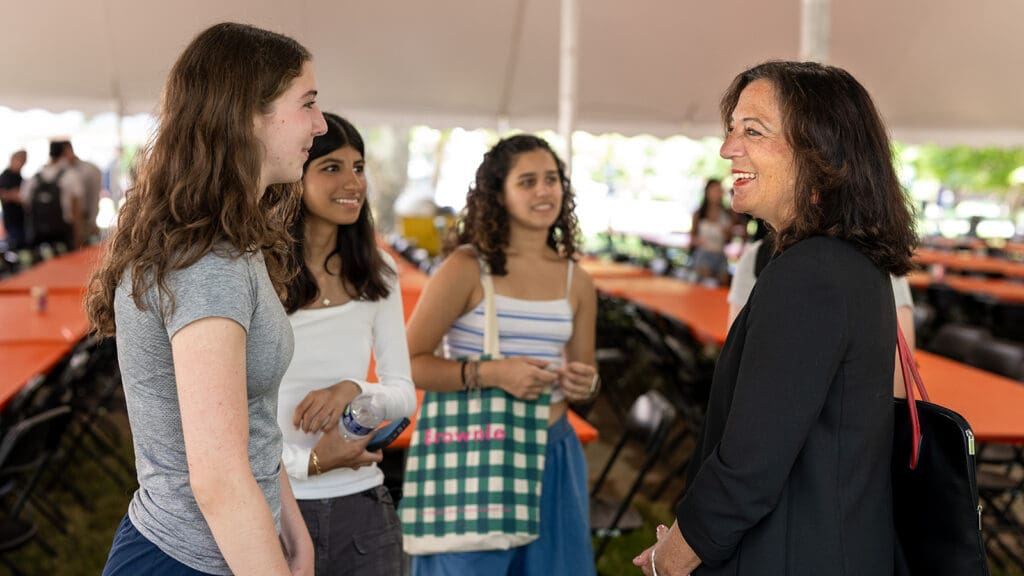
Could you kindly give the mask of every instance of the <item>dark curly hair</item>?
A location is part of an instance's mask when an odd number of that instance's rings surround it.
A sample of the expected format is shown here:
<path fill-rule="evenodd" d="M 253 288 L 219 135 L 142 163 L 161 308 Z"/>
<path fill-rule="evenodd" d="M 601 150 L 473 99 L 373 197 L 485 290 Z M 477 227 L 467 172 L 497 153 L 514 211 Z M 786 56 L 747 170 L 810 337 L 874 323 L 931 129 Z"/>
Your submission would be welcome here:
<path fill-rule="evenodd" d="M 335 248 L 326 257 L 324 265 L 336 254 L 341 258 L 341 275 L 355 291 L 354 298 L 358 300 L 375 301 L 386 298 L 390 291 L 386 280 L 396 274 L 385 263 L 376 244 L 375 226 L 369 202 L 365 199 L 356 221 L 348 225 L 339 225 Z M 316 300 L 318 292 L 316 281 L 306 264 L 304 256 L 305 228 L 305 208 L 292 223 L 291 234 L 294 239 L 290 253 L 291 264 L 299 271 L 286 285 L 285 307 L 288 315 Z M 337 115 L 325 112 L 326 133 L 315 138 L 303 168 L 304 176 L 312 161 L 349 145 L 365 158 L 364 142 L 357 129 L 345 119 Z"/>
<path fill-rule="evenodd" d="M 910 205 L 895 172 L 887 130 L 868 92 L 853 76 L 843 69 L 812 62 L 770 61 L 739 73 L 723 96 L 720 107 L 723 122 L 727 128 L 743 89 L 756 80 L 767 80 L 773 87 L 782 112 L 785 136 L 793 151 L 796 168 L 795 216 L 785 229 L 777 231 L 776 250 L 781 251 L 808 237 L 820 235 L 838 238 L 850 242 L 882 269 L 894 275 L 905 275 L 912 267 L 911 257 L 917 241 Z"/>
<path fill-rule="evenodd" d="M 548 230 L 547 245 L 566 258 L 575 259 L 577 252 L 576 239 L 578 232 L 578 223 L 575 214 L 575 197 L 566 174 L 565 165 L 544 139 L 528 134 L 519 134 L 501 140 L 488 151 L 477 170 L 475 180 L 468 191 L 466 207 L 447 242 L 446 251 L 450 252 L 458 246 L 467 244 L 474 247 L 478 255 L 486 261 L 492 274 L 500 276 L 507 274 L 505 249 L 508 245 L 510 232 L 508 212 L 500 200 L 504 190 L 506 179 L 517 157 L 521 154 L 537 150 L 543 150 L 551 154 L 556 163 L 563 192 L 559 216 Z"/>

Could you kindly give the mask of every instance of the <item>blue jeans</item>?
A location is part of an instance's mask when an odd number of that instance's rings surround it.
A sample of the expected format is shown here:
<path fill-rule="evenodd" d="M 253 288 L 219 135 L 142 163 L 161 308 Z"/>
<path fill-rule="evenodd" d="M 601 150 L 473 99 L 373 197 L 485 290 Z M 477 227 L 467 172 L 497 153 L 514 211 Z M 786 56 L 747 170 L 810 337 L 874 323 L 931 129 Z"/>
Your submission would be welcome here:
<path fill-rule="evenodd" d="M 413 576 L 443 576 L 448 575 L 471 576 L 548 576 L 566 574 L 577 576 L 593 576 L 596 572 L 593 555 L 589 522 L 589 502 L 587 468 L 581 445 L 566 417 L 563 417 L 549 428 L 540 506 L 540 534 L 538 539 L 524 546 L 503 550 L 438 554 L 413 557 Z"/>
<path fill-rule="evenodd" d="M 158 576 L 209 576 L 209 575 L 191 568 L 169 556 L 142 535 L 134 526 L 126 513 L 116 532 L 102 576 L 135 576 L 144 574 Z"/>

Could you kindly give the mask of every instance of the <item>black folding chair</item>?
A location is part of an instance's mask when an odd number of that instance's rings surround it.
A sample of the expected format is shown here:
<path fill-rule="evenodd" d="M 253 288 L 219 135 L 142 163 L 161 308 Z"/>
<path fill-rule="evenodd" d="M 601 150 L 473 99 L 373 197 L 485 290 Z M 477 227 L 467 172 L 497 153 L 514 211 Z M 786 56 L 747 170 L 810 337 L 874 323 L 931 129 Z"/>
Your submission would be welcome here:
<path fill-rule="evenodd" d="M 647 474 L 657 461 L 676 416 L 676 411 L 668 400 L 658 391 L 652 390 L 643 394 L 633 403 L 626 421 L 626 427 L 611 456 L 591 491 L 591 529 L 602 539 L 594 558 L 600 558 L 606 548 L 611 537 L 621 533 L 620 522 L 630 508 L 630 504 Z M 631 440 L 641 445 L 646 456 L 626 496 L 616 505 L 610 505 L 608 501 L 596 497 L 625 446 Z M 609 520 L 607 513 L 614 507 L 614 511 Z"/>
<path fill-rule="evenodd" d="M 1020 342 L 1024 342 L 1024 305 L 1007 303 L 999 303 L 992 308 L 992 326 L 993 334 L 1000 338 L 1008 339 Z"/>
<path fill-rule="evenodd" d="M 45 411 L 18 422 L 9 428 L 0 443 L 0 482 L 9 486 L 8 497 L 7 517 L 16 521 L 22 520 L 22 513 L 30 505 L 46 520 L 62 533 L 67 533 L 66 520 L 59 508 L 36 495 L 36 490 L 60 447 L 60 443 L 71 420 L 71 407 L 60 406 Z M 52 548 L 40 541 L 41 545 L 52 553 Z"/>
<path fill-rule="evenodd" d="M 976 367 L 1019 381 L 1024 381 L 1024 344 L 989 338 L 985 338 L 978 341 L 976 345 L 971 349 L 967 362 Z"/>
<path fill-rule="evenodd" d="M 980 341 L 988 339 L 990 335 L 987 330 L 979 327 L 956 323 L 943 325 L 929 342 L 926 349 L 932 352 L 963 363 L 968 363 L 975 349 Z"/>
<path fill-rule="evenodd" d="M 14 563 L 7 558 L 7 554 L 20 549 L 29 544 L 37 534 L 37 529 L 34 523 L 26 519 L 18 519 L 0 515 L 0 563 L 7 567 L 11 574 L 17 576 L 23 574 Z"/>

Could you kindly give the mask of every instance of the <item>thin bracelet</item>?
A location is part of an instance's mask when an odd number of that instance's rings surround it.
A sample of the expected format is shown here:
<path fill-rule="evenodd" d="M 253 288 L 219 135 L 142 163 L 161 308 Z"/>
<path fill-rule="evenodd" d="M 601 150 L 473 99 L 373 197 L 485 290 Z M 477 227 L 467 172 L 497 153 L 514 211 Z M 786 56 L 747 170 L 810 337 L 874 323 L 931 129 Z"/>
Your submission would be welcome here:
<path fill-rule="evenodd" d="M 599 373 L 595 372 L 589 391 L 587 399 L 591 399 L 595 398 L 600 388 L 601 381 Z"/>
<path fill-rule="evenodd" d="M 318 458 L 315 450 L 311 449 L 310 453 L 311 461 L 315 470 L 317 476 L 321 475 L 323 473 L 319 464 Z"/>
<path fill-rule="evenodd" d="M 477 361 L 471 361 L 470 371 L 469 388 L 471 390 L 481 390 L 481 385 L 479 371 L 479 367 L 480 363 Z"/>
<path fill-rule="evenodd" d="M 655 556 L 656 550 L 652 549 L 651 558 L 651 560 L 652 576 L 658 576 L 658 573 L 656 567 L 655 560 Z"/>
<path fill-rule="evenodd" d="M 462 388 L 465 392 L 467 390 L 466 369 L 468 361 L 461 361 L 460 374 Z"/>

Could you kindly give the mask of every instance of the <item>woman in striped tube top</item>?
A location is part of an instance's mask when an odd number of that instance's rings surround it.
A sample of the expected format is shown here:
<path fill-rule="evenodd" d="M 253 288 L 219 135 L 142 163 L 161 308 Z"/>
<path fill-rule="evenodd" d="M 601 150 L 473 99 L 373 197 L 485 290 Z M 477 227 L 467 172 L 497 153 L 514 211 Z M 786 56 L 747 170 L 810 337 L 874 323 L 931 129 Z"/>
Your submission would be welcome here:
<path fill-rule="evenodd" d="M 594 574 L 589 525 L 586 465 L 580 444 L 566 418 L 569 402 L 591 402 L 600 388 L 594 358 L 596 295 L 591 277 L 575 264 L 577 224 L 574 212 L 574 198 L 562 163 L 544 140 L 530 135 L 518 135 L 499 141 L 485 156 L 468 195 L 455 247 L 425 288 L 407 330 L 414 382 L 423 389 L 442 392 L 463 390 L 463 372 L 474 385 L 499 388 L 516 397 L 533 401 L 551 386 L 551 412 L 540 509 L 540 537 L 530 544 L 509 550 L 449 553 L 414 557 L 414 576 L 449 574 L 526 575 L 559 573 Z M 485 266 L 493 277 L 502 360 L 464 365 L 452 359 L 482 353 L 485 315 L 481 279 Z M 443 340 L 444 358 L 433 354 Z"/>

